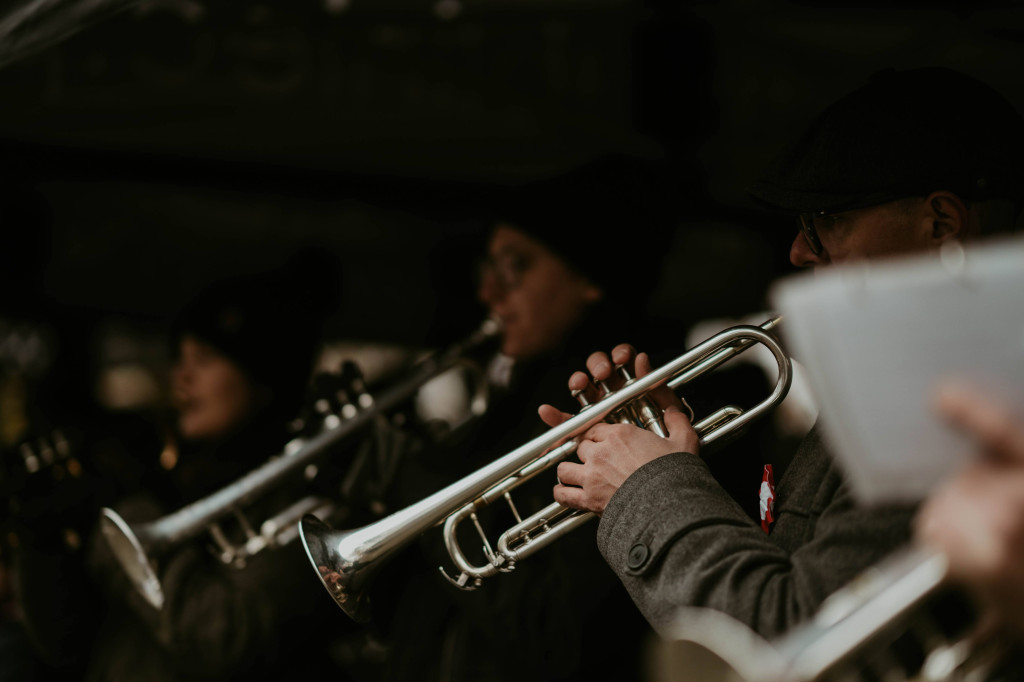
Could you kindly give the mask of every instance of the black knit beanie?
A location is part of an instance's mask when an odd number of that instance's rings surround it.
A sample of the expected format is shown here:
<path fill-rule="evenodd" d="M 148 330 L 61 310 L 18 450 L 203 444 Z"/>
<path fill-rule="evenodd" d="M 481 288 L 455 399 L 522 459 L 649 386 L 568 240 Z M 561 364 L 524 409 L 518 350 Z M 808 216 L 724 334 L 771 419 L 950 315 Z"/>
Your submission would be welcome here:
<path fill-rule="evenodd" d="M 301 250 L 281 269 L 225 279 L 210 286 L 183 307 L 172 323 L 172 339 L 175 344 L 184 336 L 191 335 L 213 346 L 240 366 L 254 382 L 270 389 L 273 395 L 273 408 L 289 419 L 299 409 L 322 338 L 324 323 L 337 305 L 340 289 L 339 263 L 331 254 L 322 249 Z"/>
<path fill-rule="evenodd" d="M 681 189 L 672 186 L 672 175 L 664 163 L 614 154 L 603 156 L 559 176 L 511 188 L 503 194 L 495 211 L 493 224 L 507 223 L 537 239 L 605 292 L 608 298 L 625 300 L 644 297 L 655 287 L 661 273 L 662 259 L 675 227 L 672 199 Z"/>

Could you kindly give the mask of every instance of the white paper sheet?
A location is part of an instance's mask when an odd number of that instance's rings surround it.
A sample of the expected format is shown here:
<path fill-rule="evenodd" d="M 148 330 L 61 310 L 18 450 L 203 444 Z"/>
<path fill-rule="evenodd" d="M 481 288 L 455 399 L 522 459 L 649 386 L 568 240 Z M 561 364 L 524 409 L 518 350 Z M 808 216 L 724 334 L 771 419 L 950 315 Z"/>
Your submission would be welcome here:
<path fill-rule="evenodd" d="M 1001 239 L 936 254 L 833 267 L 784 279 L 773 287 L 769 299 L 784 317 L 781 332 L 794 358 L 805 365 L 820 408 L 820 421 L 857 495 L 865 503 L 919 500 L 974 453 L 969 440 L 944 423 L 932 407 L 933 388 L 938 381 L 955 377 L 981 385 L 1010 401 L 1024 419 L 1024 238 Z"/>

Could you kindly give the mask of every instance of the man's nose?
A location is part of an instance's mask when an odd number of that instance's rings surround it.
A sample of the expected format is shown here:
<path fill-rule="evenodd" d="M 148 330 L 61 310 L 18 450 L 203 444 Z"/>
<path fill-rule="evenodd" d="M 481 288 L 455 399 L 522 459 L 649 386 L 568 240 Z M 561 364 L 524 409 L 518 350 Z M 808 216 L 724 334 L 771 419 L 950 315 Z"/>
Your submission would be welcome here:
<path fill-rule="evenodd" d="M 505 296 L 506 289 L 502 284 L 499 277 L 495 273 L 488 271 L 481 273 L 478 288 L 478 298 L 482 303 L 490 305 L 499 301 Z"/>
<path fill-rule="evenodd" d="M 812 267 L 826 264 L 828 261 L 828 252 L 823 250 L 821 254 L 815 254 L 811 248 L 806 238 L 801 231 L 798 231 L 791 245 L 790 254 L 790 260 L 793 265 L 797 267 Z"/>
<path fill-rule="evenodd" d="M 171 370 L 171 382 L 172 388 L 176 388 L 184 386 L 191 382 L 192 373 L 188 366 L 184 363 L 176 363 Z"/>

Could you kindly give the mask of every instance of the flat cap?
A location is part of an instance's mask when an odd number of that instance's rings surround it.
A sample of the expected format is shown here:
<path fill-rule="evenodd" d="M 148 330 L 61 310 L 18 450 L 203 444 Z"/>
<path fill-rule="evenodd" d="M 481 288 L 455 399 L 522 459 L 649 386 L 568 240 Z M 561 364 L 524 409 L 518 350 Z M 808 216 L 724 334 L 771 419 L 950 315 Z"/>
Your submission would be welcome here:
<path fill-rule="evenodd" d="M 970 76 L 947 68 L 930 67 L 907 70 L 888 69 L 875 73 L 866 84 L 825 109 L 798 140 L 788 147 L 749 192 L 754 198 L 774 208 L 794 212 L 851 210 L 941 189 L 951 190 L 967 201 L 997 198 L 1020 200 L 1024 186 L 1021 160 L 1024 156 L 1024 118 L 998 91 Z"/>

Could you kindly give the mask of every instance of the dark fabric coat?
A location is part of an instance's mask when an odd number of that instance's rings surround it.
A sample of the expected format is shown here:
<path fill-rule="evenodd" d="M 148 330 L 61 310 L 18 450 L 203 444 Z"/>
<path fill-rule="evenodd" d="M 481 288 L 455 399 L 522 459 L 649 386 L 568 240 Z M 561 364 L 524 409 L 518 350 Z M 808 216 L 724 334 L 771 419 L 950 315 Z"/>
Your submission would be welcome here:
<path fill-rule="evenodd" d="M 389 648 L 382 678 L 386 682 L 449 680 L 515 681 L 530 680 L 638 679 L 641 674 L 643 643 L 653 634 L 595 547 L 595 522 L 572 532 L 518 564 L 514 571 L 491 577 L 475 592 L 461 592 L 446 582 L 437 568 L 456 573 L 444 547 L 440 528 L 428 532 L 376 579 L 374 625 Z M 396 507 L 409 504 L 472 472 L 548 430 L 536 413 L 540 404 L 551 403 L 570 413 L 578 410 L 566 387 L 571 372 L 582 367 L 590 351 L 611 349 L 617 319 L 629 329 L 630 322 L 605 310 L 595 311 L 564 346 L 548 356 L 516 367 L 510 385 L 494 393 L 488 412 L 466 432 L 431 451 L 418 454 L 403 467 L 394 495 Z M 553 502 L 554 470 L 544 473 L 512 493 L 523 518 Z M 506 506 L 497 504 L 480 516 L 492 545 L 513 520 Z M 460 533 L 461 544 L 474 563 L 483 563 L 479 540 L 470 523 L 464 523 Z"/>
<path fill-rule="evenodd" d="M 610 500 L 598 528 L 599 549 L 650 623 L 661 633 L 669 632 L 678 606 L 706 607 L 725 612 L 769 639 L 811 616 L 827 596 L 909 539 L 912 508 L 896 507 L 868 509 L 857 505 L 836 463 L 830 458 L 817 426 L 804 439 L 776 488 L 776 521 L 768 535 L 720 487 L 699 457 L 684 453 L 668 455 L 645 465 L 630 477 Z"/>
<path fill-rule="evenodd" d="M 338 629 L 353 627 L 325 593 L 299 542 L 264 551 L 248 559 L 243 569 L 221 563 L 211 550 L 209 537 L 204 531 L 195 540 L 176 545 L 170 551 L 153 554 L 166 603 L 160 611 L 151 606 L 136 592 L 98 532 L 92 541 L 89 568 L 104 598 L 102 610 L 94 618 L 94 640 L 84 679 L 111 682 L 133 680 L 162 681 L 282 679 L 312 673 L 343 679 L 331 666 L 327 645 Z M 115 509 L 131 524 L 164 516 L 230 483 L 276 454 L 284 443 L 283 429 L 269 423 L 265 429 L 256 426 L 217 448 L 183 452 L 179 465 L 167 473 L 154 470 L 142 493 L 119 500 Z M 306 492 L 301 480 L 266 494 L 244 510 L 250 522 L 257 526 Z M 226 535 L 236 541 L 242 537 L 240 528 L 229 518 L 221 525 Z"/>

